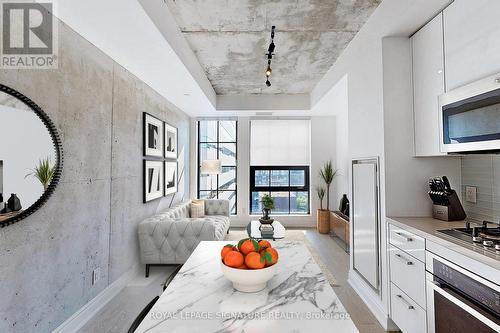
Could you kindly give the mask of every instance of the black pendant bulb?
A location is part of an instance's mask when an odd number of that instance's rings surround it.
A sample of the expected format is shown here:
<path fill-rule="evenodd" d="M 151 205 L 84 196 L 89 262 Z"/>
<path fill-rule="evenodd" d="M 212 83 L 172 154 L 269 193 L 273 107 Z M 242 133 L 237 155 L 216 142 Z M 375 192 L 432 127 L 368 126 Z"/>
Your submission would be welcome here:
<path fill-rule="evenodd" d="M 274 40 L 275 31 L 275 27 L 273 24 L 271 32 L 271 42 L 268 48 L 268 53 L 266 53 L 266 56 L 268 60 L 268 65 L 265 73 L 266 75 L 266 82 L 267 87 L 271 87 L 271 82 L 269 81 L 269 77 L 270 77 L 272 73 L 271 64 L 272 58 L 274 54 L 275 47 Z"/>

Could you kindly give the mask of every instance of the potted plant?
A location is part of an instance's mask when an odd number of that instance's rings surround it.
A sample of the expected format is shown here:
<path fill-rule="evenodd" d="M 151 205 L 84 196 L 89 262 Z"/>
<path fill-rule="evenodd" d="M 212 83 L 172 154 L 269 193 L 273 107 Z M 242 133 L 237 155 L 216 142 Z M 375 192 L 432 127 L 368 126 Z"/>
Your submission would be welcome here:
<path fill-rule="evenodd" d="M 317 211 L 317 226 L 318 232 L 323 233 L 329 233 L 329 211 L 325 209 L 323 209 L 323 201 L 325 194 L 325 188 L 319 185 L 316 189 L 317 194 L 320 201 L 320 207 Z"/>
<path fill-rule="evenodd" d="M 327 209 L 329 212 L 330 208 L 330 187 L 333 180 L 337 173 L 337 170 L 333 171 L 332 163 L 333 162 L 329 161 L 324 164 L 324 166 L 320 171 L 320 175 L 326 185 L 326 193 Z"/>
<path fill-rule="evenodd" d="M 263 217 L 258 220 L 263 224 L 271 224 L 275 220 L 271 218 L 269 216 L 270 211 L 275 208 L 275 203 L 274 198 L 267 194 L 265 194 L 262 198 L 261 200 L 262 206 Z"/>
<path fill-rule="evenodd" d="M 26 175 L 25 178 L 29 176 L 33 176 L 39 180 L 42 185 L 44 189 L 44 191 L 46 191 L 51 181 L 55 171 L 55 168 L 52 166 L 50 164 L 49 158 L 47 158 L 39 160 L 39 163 L 32 172 Z"/>
<path fill-rule="evenodd" d="M 317 226 L 318 232 L 325 234 L 330 232 L 330 227 L 330 188 L 334 178 L 338 172 L 333 170 L 332 163 L 331 161 L 327 161 L 324 165 L 322 169 L 320 169 L 320 175 L 321 179 L 325 182 L 326 186 L 326 191 L 321 186 L 321 191 L 317 188 L 318 195 L 320 198 L 320 210 L 318 210 L 317 219 Z M 322 201 L 325 194 L 327 203 L 326 206 L 326 210 L 323 210 L 323 206 Z"/>

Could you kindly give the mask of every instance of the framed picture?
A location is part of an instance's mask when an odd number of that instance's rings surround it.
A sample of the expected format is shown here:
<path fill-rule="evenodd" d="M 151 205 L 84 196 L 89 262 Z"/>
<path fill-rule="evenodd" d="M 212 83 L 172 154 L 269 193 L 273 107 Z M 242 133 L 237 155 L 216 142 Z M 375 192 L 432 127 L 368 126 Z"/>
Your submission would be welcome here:
<path fill-rule="evenodd" d="M 164 193 L 164 161 L 156 161 L 144 160 L 144 190 L 143 199 L 144 203 L 163 197 Z"/>
<path fill-rule="evenodd" d="M 165 161 L 165 191 L 165 195 L 170 195 L 168 194 L 176 193 L 178 189 L 177 186 L 178 170 L 177 161 Z"/>
<path fill-rule="evenodd" d="M 165 123 L 165 148 L 164 146 L 165 152 L 165 158 L 172 158 L 176 159 L 178 154 L 177 149 L 178 151 L 178 143 L 177 128 Z"/>
<path fill-rule="evenodd" d="M 144 156 L 155 157 L 163 157 L 164 135 L 164 123 L 157 118 L 145 112 L 143 114 L 143 129 L 144 137 L 143 135 L 144 149 Z"/>

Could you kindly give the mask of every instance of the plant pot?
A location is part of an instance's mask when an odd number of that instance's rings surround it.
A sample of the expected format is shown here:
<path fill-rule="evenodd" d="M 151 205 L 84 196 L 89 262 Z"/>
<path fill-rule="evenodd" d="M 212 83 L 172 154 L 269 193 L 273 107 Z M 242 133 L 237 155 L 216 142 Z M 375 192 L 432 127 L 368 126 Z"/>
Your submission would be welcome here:
<path fill-rule="evenodd" d="M 330 213 L 328 210 L 324 210 L 318 209 L 317 212 L 317 229 L 319 233 L 324 234 L 328 234 L 330 231 Z"/>
<path fill-rule="evenodd" d="M 263 217 L 259 219 L 260 223 L 263 224 L 272 224 L 274 220 L 275 219 L 270 218 L 269 213 L 270 213 L 270 209 L 264 208 L 263 210 L 262 208 Z"/>

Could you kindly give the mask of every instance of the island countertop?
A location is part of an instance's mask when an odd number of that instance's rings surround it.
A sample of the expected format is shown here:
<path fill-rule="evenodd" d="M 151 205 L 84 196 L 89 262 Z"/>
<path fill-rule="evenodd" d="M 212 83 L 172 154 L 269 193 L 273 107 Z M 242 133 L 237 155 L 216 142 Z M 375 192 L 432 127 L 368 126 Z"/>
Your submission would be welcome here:
<path fill-rule="evenodd" d="M 453 251 L 484 264 L 485 264 L 497 270 L 500 270 L 500 253 L 495 254 L 489 251 L 484 250 L 481 245 L 473 244 L 472 242 L 469 244 L 444 235 L 437 232 L 439 230 L 457 228 L 463 228 L 465 225 L 465 221 L 448 222 L 435 219 L 431 217 L 388 217 L 387 220 L 390 223 L 405 229 L 415 234 L 424 238 L 428 241 L 433 242 Z"/>
<path fill-rule="evenodd" d="M 280 252 L 276 275 L 269 282 L 265 289 L 256 293 L 243 293 L 235 290 L 230 281 L 223 276 L 220 265 L 220 249 L 229 242 L 205 241 L 201 242 L 143 321 L 136 332 L 293 332 L 336 332 L 349 333 L 358 331 L 332 288 L 305 245 L 301 242 L 281 240 L 273 242 L 273 246 Z"/>

